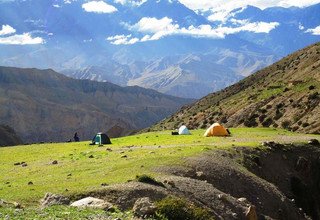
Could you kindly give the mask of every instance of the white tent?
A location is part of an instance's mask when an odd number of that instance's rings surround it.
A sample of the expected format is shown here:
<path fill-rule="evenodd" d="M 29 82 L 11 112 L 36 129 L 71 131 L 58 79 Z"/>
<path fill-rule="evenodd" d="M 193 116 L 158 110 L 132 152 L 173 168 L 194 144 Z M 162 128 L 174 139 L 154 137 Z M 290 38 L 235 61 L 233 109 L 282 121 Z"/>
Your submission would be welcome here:
<path fill-rule="evenodd" d="M 178 133 L 180 134 L 178 135 L 191 135 L 190 131 L 188 129 L 185 125 L 182 125 L 179 129 Z"/>

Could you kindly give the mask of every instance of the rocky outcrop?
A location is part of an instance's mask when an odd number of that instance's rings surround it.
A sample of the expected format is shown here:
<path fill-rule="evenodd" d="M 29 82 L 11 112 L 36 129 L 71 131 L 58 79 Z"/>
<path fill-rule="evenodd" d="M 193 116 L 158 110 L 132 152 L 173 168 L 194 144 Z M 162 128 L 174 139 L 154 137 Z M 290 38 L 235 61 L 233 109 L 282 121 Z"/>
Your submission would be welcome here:
<path fill-rule="evenodd" d="M 104 200 L 92 197 L 87 197 L 80 200 L 74 202 L 69 206 L 80 207 L 78 208 L 83 208 L 87 207 L 94 208 L 102 209 L 107 211 L 111 209 L 113 206 L 112 204 Z"/>
<path fill-rule="evenodd" d="M 141 217 L 145 217 L 143 218 L 154 215 L 156 211 L 156 207 L 154 203 L 152 203 L 149 197 L 145 197 L 137 199 L 133 207 L 133 211 L 136 216 Z"/>
<path fill-rule="evenodd" d="M 51 193 L 46 193 L 44 197 L 40 202 L 40 203 L 42 207 L 46 207 L 54 205 L 69 205 L 70 201 L 68 198 L 62 195 L 53 194 Z"/>

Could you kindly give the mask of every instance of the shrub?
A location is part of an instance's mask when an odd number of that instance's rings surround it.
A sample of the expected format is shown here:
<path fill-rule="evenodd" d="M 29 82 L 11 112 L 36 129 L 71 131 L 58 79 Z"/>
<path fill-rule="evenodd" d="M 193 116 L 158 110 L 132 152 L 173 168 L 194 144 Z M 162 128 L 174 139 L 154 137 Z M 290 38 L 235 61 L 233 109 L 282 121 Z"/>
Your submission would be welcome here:
<path fill-rule="evenodd" d="M 152 177 L 148 175 L 144 174 L 142 175 L 139 176 L 139 175 L 136 176 L 136 180 L 139 182 L 145 183 L 158 186 L 165 187 L 163 183 L 156 180 Z"/>
<path fill-rule="evenodd" d="M 274 116 L 274 120 L 276 120 L 280 119 L 283 115 L 283 113 L 279 111 L 276 111 L 276 115 Z"/>
<path fill-rule="evenodd" d="M 183 199 L 174 197 L 168 197 L 164 199 L 157 202 L 157 215 L 156 213 L 157 219 L 180 220 L 213 220 L 213 217 L 211 217 L 210 213 L 205 209 L 197 207 Z"/>
<path fill-rule="evenodd" d="M 302 127 L 304 127 L 304 128 L 310 125 L 308 122 L 304 122 L 303 124 L 302 122 Z"/>
<path fill-rule="evenodd" d="M 259 118 L 259 122 L 262 123 L 267 116 L 263 114 L 264 115 L 260 115 Z"/>
<path fill-rule="evenodd" d="M 262 122 L 263 127 L 269 127 L 273 122 L 274 121 L 270 118 L 267 118 L 266 120 Z"/>
<path fill-rule="evenodd" d="M 291 123 L 289 120 L 286 120 L 281 123 L 282 128 L 287 129 L 290 127 Z"/>

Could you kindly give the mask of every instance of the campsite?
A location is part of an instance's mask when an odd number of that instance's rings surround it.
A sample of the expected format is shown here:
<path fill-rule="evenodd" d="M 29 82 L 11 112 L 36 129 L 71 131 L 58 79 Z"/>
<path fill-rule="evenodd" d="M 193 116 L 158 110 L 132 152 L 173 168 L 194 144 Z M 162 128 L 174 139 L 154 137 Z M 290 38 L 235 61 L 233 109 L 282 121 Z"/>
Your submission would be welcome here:
<path fill-rule="evenodd" d="M 189 158 L 205 156 L 211 150 L 217 151 L 222 150 L 234 154 L 236 148 L 258 149 L 267 152 L 269 148 L 261 144 L 272 140 L 278 143 L 306 143 L 311 139 L 318 138 L 317 135 L 298 134 L 279 129 L 261 128 L 232 128 L 230 137 L 204 137 L 205 130 L 191 130 L 192 135 L 180 135 L 174 136 L 168 131 L 150 132 L 119 138 L 111 138 L 112 144 L 102 145 L 90 145 L 90 141 L 53 144 L 37 144 L 0 148 L 0 154 L 4 156 L 0 163 L 0 198 L 9 201 L 18 201 L 23 207 L 29 207 L 25 214 L 32 215 L 37 209 L 40 199 L 48 192 L 65 195 L 73 198 L 77 195 L 99 192 L 103 195 L 104 189 L 114 186 L 118 191 L 117 184 L 135 182 L 136 176 L 143 175 L 148 175 L 163 181 L 172 175 L 168 172 L 167 167 L 178 167 L 186 164 Z M 12 208 L 0 208 L 0 212 L 11 213 Z M 89 215 L 100 213 L 100 211 L 83 210 Z M 239 158 L 238 166 L 242 168 L 244 158 Z M 72 210 L 64 206 L 52 209 Z M 124 214 L 125 208 L 116 215 L 124 216 L 128 214 Z M 23 161 L 28 166 L 17 165 Z"/>

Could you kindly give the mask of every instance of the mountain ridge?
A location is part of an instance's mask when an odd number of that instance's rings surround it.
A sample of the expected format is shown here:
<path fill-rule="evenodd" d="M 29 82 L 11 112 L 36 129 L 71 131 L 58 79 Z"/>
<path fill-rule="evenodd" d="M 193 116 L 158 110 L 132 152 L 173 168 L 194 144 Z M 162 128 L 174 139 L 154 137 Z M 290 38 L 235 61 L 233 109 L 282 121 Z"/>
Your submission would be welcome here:
<path fill-rule="evenodd" d="M 320 52 L 320 42 L 298 51 L 263 69 L 233 85 L 215 93 L 211 93 L 198 101 L 194 104 L 183 108 L 175 114 L 170 117 L 151 127 L 151 130 L 174 129 L 184 123 L 192 129 L 199 128 L 205 128 L 215 122 L 219 122 L 231 127 L 245 126 L 250 127 L 280 127 L 295 131 L 310 133 L 320 133 L 320 124 L 316 116 L 320 114 L 320 60 L 319 56 Z"/>
<path fill-rule="evenodd" d="M 6 67 L 0 67 L 0 85 L 1 97 L 0 102 L 3 107 L 0 111 L 0 122 L 4 124 L 10 124 L 24 141 L 32 142 L 37 141 L 64 141 L 74 136 L 71 134 L 77 131 L 82 139 L 91 139 L 94 133 L 101 131 L 105 132 L 113 127 L 118 126 L 122 128 L 122 135 L 129 133 L 147 126 L 161 119 L 175 110 L 180 106 L 192 101 L 162 94 L 153 90 L 141 88 L 136 86 L 128 87 L 121 87 L 111 83 L 96 82 L 87 80 L 78 80 L 67 77 L 52 70 L 25 69 Z"/>

